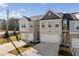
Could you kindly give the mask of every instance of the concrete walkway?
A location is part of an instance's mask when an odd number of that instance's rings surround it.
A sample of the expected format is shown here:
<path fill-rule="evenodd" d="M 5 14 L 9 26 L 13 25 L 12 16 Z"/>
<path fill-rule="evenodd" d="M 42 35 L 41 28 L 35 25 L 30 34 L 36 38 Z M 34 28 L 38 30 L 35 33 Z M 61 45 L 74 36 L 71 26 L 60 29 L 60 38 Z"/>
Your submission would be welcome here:
<path fill-rule="evenodd" d="M 31 47 L 32 48 L 30 48 L 24 52 L 23 51 L 22 56 L 43 56 L 39 54 L 38 51 Z"/>
<path fill-rule="evenodd" d="M 11 41 L 10 43 L 8 43 L 0 45 L 0 56 L 2 56 L 6 54 L 10 51 L 16 48 L 12 45 Z M 24 42 L 20 40 L 20 42 L 16 41 L 14 41 L 14 44 L 17 46 L 15 47 L 19 47 L 25 45 L 27 43 L 24 43 Z"/>

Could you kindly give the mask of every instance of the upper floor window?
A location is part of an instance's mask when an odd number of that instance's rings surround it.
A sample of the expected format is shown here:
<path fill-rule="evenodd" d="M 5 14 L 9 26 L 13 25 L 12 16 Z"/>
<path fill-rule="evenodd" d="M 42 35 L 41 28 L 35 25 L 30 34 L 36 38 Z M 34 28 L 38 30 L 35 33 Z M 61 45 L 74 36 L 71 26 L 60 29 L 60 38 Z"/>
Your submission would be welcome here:
<path fill-rule="evenodd" d="M 25 28 L 26 26 L 26 24 L 22 24 L 22 28 Z"/>
<path fill-rule="evenodd" d="M 76 22 L 75 25 L 75 30 L 78 31 L 79 31 L 79 22 Z"/>
<path fill-rule="evenodd" d="M 79 30 L 79 26 L 76 26 L 76 30 Z"/>

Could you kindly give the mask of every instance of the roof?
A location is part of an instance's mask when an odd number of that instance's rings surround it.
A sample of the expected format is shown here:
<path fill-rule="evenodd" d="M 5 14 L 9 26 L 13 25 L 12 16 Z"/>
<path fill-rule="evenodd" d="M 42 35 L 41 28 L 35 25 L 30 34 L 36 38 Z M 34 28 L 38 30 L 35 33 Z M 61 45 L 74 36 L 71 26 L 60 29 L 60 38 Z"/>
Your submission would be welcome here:
<path fill-rule="evenodd" d="M 39 20 L 42 15 L 38 15 L 36 16 L 32 16 L 30 17 L 32 21 L 33 20 Z"/>
<path fill-rule="evenodd" d="M 32 20 L 28 17 L 24 16 L 19 20 L 19 24 L 21 22 L 25 22 L 30 21 Z"/>
<path fill-rule="evenodd" d="M 71 14 L 71 15 L 73 19 L 74 20 L 78 20 L 78 18 L 73 14 Z"/>
<path fill-rule="evenodd" d="M 31 19 L 29 17 L 23 16 L 25 18 L 29 21 L 31 21 Z"/>
<path fill-rule="evenodd" d="M 63 15 L 63 19 L 72 20 L 77 20 L 78 19 L 74 14 L 70 13 L 64 13 Z"/>
<path fill-rule="evenodd" d="M 53 19 L 60 19 L 62 17 L 54 11 L 53 11 L 49 9 L 40 17 L 40 20 L 44 20 Z"/>
<path fill-rule="evenodd" d="M 56 12 L 49 9 L 42 15 L 31 16 L 30 18 L 25 16 L 22 17 L 25 17 L 28 21 L 33 20 L 40 20 L 45 19 L 43 20 L 50 19 L 58 19 L 62 18 L 63 14 L 64 13 L 56 13 Z M 49 12 L 53 14 L 51 16 L 47 16 L 47 15 Z"/>
<path fill-rule="evenodd" d="M 59 46 L 58 44 L 54 43 L 40 43 L 36 45 L 33 47 L 33 48 L 38 51 L 39 54 L 45 56 L 58 56 Z"/>
<path fill-rule="evenodd" d="M 56 13 L 59 14 L 62 18 L 63 14 L 63 13 Z"/>
<path fill-rule="evenodd" d="M 35 20 L 41 20 L 46 19 L 44 20 L 51 19 L 60 19 L 61 18 L 69 20 L 78 20 L 78 18 L 74 15 L 77 14 L 79 13 L 79 12 L 71 13 L 56 13 L 56 12 L 49 9 L 42 15 L 38 15 L 29 17 L 24 16 L 28 21 Z M 51 16 L 47 16 L 47 15 L 50 11 L 52 14 Z"/>
<path fill-rule="evenodd" d="M 35 16 L 31 16 L 30 19 L 32 20 L 36 20 L 34 19 L 39 20 L 40 20 L 40 17 L 44 15 L 37 15 Z M 59 14 L 62 18 L 63 14 L 63 13 L 56 13 Z"/>

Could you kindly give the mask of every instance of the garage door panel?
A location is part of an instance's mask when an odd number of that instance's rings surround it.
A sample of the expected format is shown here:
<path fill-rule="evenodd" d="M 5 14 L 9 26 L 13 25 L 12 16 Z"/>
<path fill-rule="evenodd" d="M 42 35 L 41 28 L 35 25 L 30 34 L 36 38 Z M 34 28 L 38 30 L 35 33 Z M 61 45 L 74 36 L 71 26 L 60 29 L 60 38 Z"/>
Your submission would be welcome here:
<path fill-rule="evenodd" d="M 21 38 L 22 40 L 26 40 L 26 33 L 21 33 Z"/>
<path fill-rule="evenodd" d="M 60 44 L 60 35 L 56 35 L 48 34 L 40 34 L 40 41 L 43 42 L 47 42 L 56 43 Z"/>
<path fill-rule="evenodd" d="M 34 36 L 33 33 L 29 33 L 27 41 L 28 40 L 29 41 L 33 41 L 34 40 Z"/>

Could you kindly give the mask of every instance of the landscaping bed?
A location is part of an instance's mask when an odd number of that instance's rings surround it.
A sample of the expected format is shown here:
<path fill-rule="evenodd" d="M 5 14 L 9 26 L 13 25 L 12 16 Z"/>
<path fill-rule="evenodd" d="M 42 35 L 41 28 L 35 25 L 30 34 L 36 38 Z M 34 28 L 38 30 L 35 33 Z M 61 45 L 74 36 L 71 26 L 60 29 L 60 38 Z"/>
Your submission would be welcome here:
<path fill-rule="evenodd" d="M 20 53 L 22 53 L 30 48 L 32 46 L 26 47 L 25 45 L 20 47 L 19 46 L 18 51 L 20 51 Z M 17 49 L 14 49 L 9 52 L 7 52 L 15 55 L 19 55 L 17 51 L 15 50 Z"/>
<path fill-rule="evenodd" d="M 59 56 L 72 56 L 72 54 L 69 46 L 66 46 L 60 45 L 59 52 Z"/>
<path fill-rule="evenodd" d="M 7 39 L 1 38 L 0 38 L 0 44 L 1 44 L 10 43 L 5 40 Z M 10 38 L 12 41 L 16 41 L 16 37 L 14 36 L 10 36 Z"/>
<path fill-rule="evenodd" d="M 21 54 L 22 53 L 32 47 L 39 43 L 40 42 L 37 43 L 31 42 L 27 44 L 18 48 L 18 52 L 19 50 Z M 12 50 L 9 52 L 7 52 L 15 55 L 19 55 L 17 51 L 16 50 L 15 48 L 14 50 Z"/>

